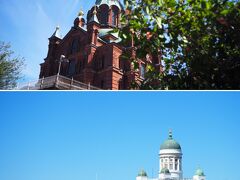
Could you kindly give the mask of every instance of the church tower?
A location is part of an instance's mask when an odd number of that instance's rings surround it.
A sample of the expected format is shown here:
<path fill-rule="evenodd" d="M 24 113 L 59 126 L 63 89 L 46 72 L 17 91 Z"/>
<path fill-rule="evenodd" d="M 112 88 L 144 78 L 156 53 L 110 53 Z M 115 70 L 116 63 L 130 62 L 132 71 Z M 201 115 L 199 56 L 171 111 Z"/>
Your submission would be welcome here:
<path fill-rule="evenodd" d="M 172 131 L 170 130 L 169 132 L 168 139 L 163 142 L 160 147 L 159 156 L 159 170 L 158 177 L 154 178 L 148 178 L 147 173 L 143 170 L 141 170 L 138 174 L 136 178 L 136 180 L 206 180 L 205 174 L 204 173 L 201 169 L 197 169 L 195 175 L 191 178 L 183 178 L 182 163 L 182 152 L 180 144 L 175 140 L 174 140 L 172 135 Z"/>
<path fill-rule="evenodd" d="M 49 41 L 47 57 L 44 59 L 45 63 L 40 64 L 40 78 L 54 75 L 57 71 L 56 62 L 53 61 L 53 59 L 57 59 L 58 57 L 56 50 L 59 46 L 62 41 L 62 39 L 60 31 L 60 27 L 58 26 L 57 25 L 56 29 L 52 35 L 49 39 Z"/>
<path fill-rule="evenodd" d="M 123 59 L 121 55 L 128 49 L 123 46 L 121 37 L 120 37 L 118 32 L 112 31 L 116 28 L 122 28 L 120 23 L 121 15 L 125 12 L 120 0 L 96 0 L 92 8 L 88 11 L 86 20 L 85 22 L 83 10 L 80 11 L 74 21 L 74 24 L 69 31 L 64 37 L 60 36 L 59 28 L 56 28 L 56 30 L 49 40 L 49 49 L 48 54 L 41 66 L 40 79 L 49 77 L 54 78 L 58 73 L 69 81 L 69 86 L 56 86 L 56 83 L 49 87 L 47 85 L 46 89 L 64 89 L 73 88 L 75 89 L 88 88 L 93 85 L 95 89 L 114 90 L 131 89 L 131 82 L 141 82 L 144 78 L 142 74 L 143 70 L 145 71 L 145 67 L 142 69 L 139 62 L 139 71 L 135 71 L 132 67 L 130 60 Z M 63 63 L 59 63 L 62 56 L 65 56 L 67 60 Z M 61 81 L 63 80 L 59 79 L 57 80 Z"/>
<path fill-rule="evenodd" d="M 101 28 L 109 28 L 120 27 L 120 20 L 121 14 L 123 11 L 123 7 L 119 0 L 96 0 L 95 4 L 97 13 L 97 17 L 101 26 Z M 87 18 L 88 23 L 93 15 L 95 8 L 94 10 L 94 6 L 89 12 L 88 11 Z"/>
<path fill-rule="evenodd" d="M 159 174 L 159 179 L 166 179 L 165 175 L 166 176 L 169 176 L 171 173 L 171 178 L 173 178 L 175 180 L 181 180 L 182 178 L 182 152 L 181 147 L 179 143 L 173 139 L 172 132 L 173 131 L 169 131 L 169 135 L 168 139 L 164 141 L 164 143 L 160 146 L 159 159 L 160 157 L 159 163 L 160 167 Z"/>

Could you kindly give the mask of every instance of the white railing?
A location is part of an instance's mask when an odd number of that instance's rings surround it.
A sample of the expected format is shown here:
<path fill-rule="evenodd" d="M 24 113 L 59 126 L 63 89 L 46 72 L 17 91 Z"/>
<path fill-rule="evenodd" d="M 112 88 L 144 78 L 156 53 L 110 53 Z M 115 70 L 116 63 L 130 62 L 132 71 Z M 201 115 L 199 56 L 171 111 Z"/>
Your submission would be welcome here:
<path fill-rule="evenodd" d="M 14 90 L 46 90 L 51 89 L 68 90 L 100 90 L 100 89 L 89 84 L 87 84 L 77 81 L 72 78 L 72 79 L 59 75 L 56 75 L 52 76 L 40 79 L 39 80 L 26 83 L 19 84 Z"/>

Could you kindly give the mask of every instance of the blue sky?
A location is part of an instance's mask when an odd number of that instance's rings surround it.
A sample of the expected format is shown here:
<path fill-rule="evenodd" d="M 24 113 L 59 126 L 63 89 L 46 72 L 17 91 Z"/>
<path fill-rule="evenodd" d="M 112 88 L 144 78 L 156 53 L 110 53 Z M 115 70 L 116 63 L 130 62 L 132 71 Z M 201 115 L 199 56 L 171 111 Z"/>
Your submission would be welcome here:
<path fill-rule="evenodd" d="M 49 92 L 0 92 L 0 107 L 1 111 L 0 128 L 0 180 L 96 180 L 96 175 L 98 180 L 135 180 L 135 177 L 140 169 L 145 169 L 150 177 L 156 176 L 158 169 L 158 153 L 160 145 L 167 137 L 169 128 L 173 129 L 173 137 L 181 144 L 183 152 L 183 168 L 185 177 L 191 177 L 198 166 L 204 169 L 208 180 L 235 180 L 240 179 L 238 171 L 240 158 L 239 128 L 240 124 L 239 118 L 240 92 L 127 92 L 95 92 L 69 93 L 61 92 L 57 93 Z"/>
<path fill-rule="evenodd" d="M 93 0 L 88 1 L 78 0 L 33 0 L 0 0 L 0 41 L 9 42 L 12 46 L 12 50 L 14 50 L 17 56 L 25 57 L 26 61 L 26 67 L 24 71 L 23 70 L 24 78 L 22 81 L 36 80 L 39 75 L 40 68 L 39 64 L 42 63 L 47 54 L 48 46 L 48 38 L 52 35 L 55 30 L 55 26 L 59 25 L 61 29 L 62 35 L 64 35 L 69 31 L 73 24 L 74 19 L 76 18 L 79 11 L 82 8 L 86 14 L 95 1 Z"/>

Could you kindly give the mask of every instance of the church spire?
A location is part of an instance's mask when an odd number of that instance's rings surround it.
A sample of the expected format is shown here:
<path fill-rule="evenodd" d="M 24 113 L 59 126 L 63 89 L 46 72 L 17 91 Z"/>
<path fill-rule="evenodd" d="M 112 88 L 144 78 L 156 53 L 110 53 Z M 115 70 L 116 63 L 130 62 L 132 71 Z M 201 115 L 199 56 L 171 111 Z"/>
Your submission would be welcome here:
<path fill-rule="evenodd" d="M 61 27 L 57 26 L 55 31 L 51 37 L 52 38 L 56 37 L 57 38 L 61 39 L 60 28 Z"/>
<path fill-rule="evenodd" d="M 93 16 L 94 15 L 98 14 L 97 13 L 96 6 L 94 6 Z"/>
<path fill-rule="evenodd" d="M 173 139 L 172 134 L 172 130 L 170 128 L 169 133 L 169 138 L 167 139 Z"/>
<path fill-rule="evenodd" d="M 82 10 L 81 8 L 78 14 L 78 16 L 75 20 L 74 23 L 74 27 L 84 27 L 85 23 L 85 21 L 83 17 L 84 16 L 84 12 Z"/>
<path fill-rule="evenodd" d="M 84 12 L 82 10 L 81 8 L 78 14 L 79 18 L 82 18 L 84 16 Z"/>
<path fill-rule="evenodd" d="M 97 17 L 97 9 L 95 8 L 97 8 L 95 4 L 93 14 L 90 20 L 89 19 L 89 23 L 94 22 L 98 23 L 99 25 L 99 21 Z"/>

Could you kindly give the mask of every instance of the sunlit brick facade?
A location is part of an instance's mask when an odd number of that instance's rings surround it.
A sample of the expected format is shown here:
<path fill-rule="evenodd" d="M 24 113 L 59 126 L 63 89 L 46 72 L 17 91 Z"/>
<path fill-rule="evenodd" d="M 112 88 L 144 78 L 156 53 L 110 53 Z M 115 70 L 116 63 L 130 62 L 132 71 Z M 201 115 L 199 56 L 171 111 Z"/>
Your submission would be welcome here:
<path fill-rule="evenodd" d="M 145 63 L 142 61 L 139 62 L 139 71 L 134 71 L 130 61 L 121 59 L 121 55 L 125 49 L 121 44 L 121 40 L 118 36 L 118 34 L 112 32 L 112 28 L 121 26 L 120 22 L 121 14 L 124 13 L 122 4 L 117 0 L 97 0 L 94 6 L 88 11 L 87 18 L 87 22 L 83 17 L 83 12 L 80 12 L 78 17 L 74 20 L 74 25 L 68 33 L 61 39 L 59 26 L 54 33 L 49 39 L 49 45 L 48 54 L 44 61 L 41 65 L 40 78 L 52 76 L 60 73 L 60 75 L 88 84 L 95 86 L 102 89 L 117 90 L 131 89 L 131 82 L 140 82 L 143 80 L 145 69 Z M 62 54 L 69 60 L 61 63 L 61 68 L 59 73 L 59 60 Z"/>

